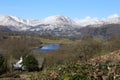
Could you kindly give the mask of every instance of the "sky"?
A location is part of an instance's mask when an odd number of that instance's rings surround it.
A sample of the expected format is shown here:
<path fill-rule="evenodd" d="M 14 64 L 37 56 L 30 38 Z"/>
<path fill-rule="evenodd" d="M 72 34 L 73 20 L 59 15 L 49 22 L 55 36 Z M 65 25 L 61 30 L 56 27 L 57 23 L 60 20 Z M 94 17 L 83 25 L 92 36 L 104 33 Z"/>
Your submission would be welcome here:
<path fill-rule="evenodd" d="M 102 18 L 115 14 L 116 14 L 120 15 L 120 0 L 1 0 L 0 3 L 0 15 L 10 15 L 19 17 L 25 19 L 42 19 L 49 16 L 58 15 L 62 15 L 67 16 L 74 19 L 75 18 L 85 18 L 86 16 Z"/>

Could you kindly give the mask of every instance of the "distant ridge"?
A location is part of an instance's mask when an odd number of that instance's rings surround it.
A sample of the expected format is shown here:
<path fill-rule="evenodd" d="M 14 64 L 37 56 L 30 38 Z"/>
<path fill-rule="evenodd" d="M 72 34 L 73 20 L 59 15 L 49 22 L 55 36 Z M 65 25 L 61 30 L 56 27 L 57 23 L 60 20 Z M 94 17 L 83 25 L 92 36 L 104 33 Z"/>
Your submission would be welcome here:
<path fill-rule="evenodd" d="M 115 36 L 120 36 L 118 32 L 119 32 L 120 28 L 119 30 L 120 24 L 120 17 L 118 15 L 114 15 L 110 16 L 107 18 L 102 19 L 86 17 L 85 19 L 77 19 L 73 20 L 68 17 L 59 15 L 55 16 L 51 16 L 41 20 L 27 20 L 23 19 L 13 16 L 4 15 L 0 15 L 0 26 L 1 24 L 0 30 L 5 31 L 15 31 L 30 32 L 40 34 L 48 34 L 56 36 L 71 37 L 76 37 L 89 36 L 87 35 L 92 36 L 90 35 L 94 36 L 98 36 L 99 35 L 104 36 L 106 35 L 107 36 L 115 34 Z M 104 30 L 104 31 L 101 30 L 105 29 Z M 97 35 L 93 35 L 96 34 L 97 34 Z M 97 31 L 96 29 L 97 27 Z M 119 29 L 116 29 L 117 28 Z M 112 33 L 113 32 L 115 33 Z"/>

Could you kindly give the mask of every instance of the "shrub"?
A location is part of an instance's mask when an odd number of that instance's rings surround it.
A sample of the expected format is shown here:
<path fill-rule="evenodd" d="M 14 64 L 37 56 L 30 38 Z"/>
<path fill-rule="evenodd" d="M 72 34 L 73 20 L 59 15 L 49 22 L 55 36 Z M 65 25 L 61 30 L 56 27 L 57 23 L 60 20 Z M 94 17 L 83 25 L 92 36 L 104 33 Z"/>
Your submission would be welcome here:
<path fill-rule="evenodd" d="M 29 45 L 28 46 L 27 41 L 20 39 L 7 39 L 9 40 L 5 40 L 3 43 L 3 49 L 7 51 L 8 55 L 8 56 L 12 56 L 14 59 L 18 59 L 22 56 L 26 56 L 27 54 L 31 52 Z"/>
<path fill-rule="evenodd" d="M 72 80 L 87 80 L 87 75 L 81 74 L 76 74 L 78 75 L 74 75 L 71 79 Z"/>
<path fill-rule="evenodd" d="M 34 56 L 33 55 L 30 55 L 26 56 L 23 60 L 23 65 L 24 65 L 26 70 L 31 71 L 38 71 L 39 70 L 39 66 L 38 68 L 39 65 L 38 62 Z"/>
<path fill-rule="evenodd" d="M 120 38 L 113 38 L 109 39 L 105 44 L 104 43 L 103 50 L 110 52 L 114 52 L 112 51 L 119 50 L 120 48 Z"/>
<path fill-rule="evenodd" d="M 0 75 L 6 72 L 7 70 L 7 62 L 5 58 L 0 54 Z"/>
<path fill-rule="evenodd" d="M 85 61 L 86 61 L 90 58 L 91 58 L 96 55 L 99 55 L 97 54 L 101 52 L 101 42 L 91 39 L 90 40 L 86 40 L 82 41 L 78 44 L 77 44 L 76 48 L 77 46 L 77 55 L 78 53 L 77 57 L 78 56 L 80 60 Z"/>

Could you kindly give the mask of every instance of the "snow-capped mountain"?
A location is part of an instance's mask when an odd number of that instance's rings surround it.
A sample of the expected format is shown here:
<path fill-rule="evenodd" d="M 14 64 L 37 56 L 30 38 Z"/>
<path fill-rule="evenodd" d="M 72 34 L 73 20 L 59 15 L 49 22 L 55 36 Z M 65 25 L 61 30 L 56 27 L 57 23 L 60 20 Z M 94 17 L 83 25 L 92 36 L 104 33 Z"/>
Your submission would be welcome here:
<path fill-rule="evenodd" d="M 106 18 L 99 19 L 97 18 L 93 18 L 89 17 L 89 16 L 84 19 L 76 19 L 73 21 L 77 22 L 75 23 L 81 26 L 85 26 L 83 27 L 90 25 L 98 25 L 111 24 L 120 24 L 120 16 L 119 16 L 116 14 L 109 16 Z"/>
<path fill-rule="evenodd" d="M 0 15 L 0 25 L 7 26 L 9 27 L 7 28 L 11 28 L 11 30 L 19 31 L 23 31 L 30 30 L 32 27 L 32 29 L 42 25 L 43 24 L 48 25 L 48 24 L 51 26 L 46 26 L 52 29 L 57 27 L 72 26 L 73 26 L 74 20 L 73 22 L 70 18 L 62 16 L 54 16 L 48 17 L 42 20 L 27 20 L 23 19 L 13 16 Z"/>
<path fill-rule="evenodd" d="M 52 16 L 45 18 L 43 21 L 43 23 L 51 24 L 55 25 L 53 24 L 73 24 L 74 23 L 69 17 L 63 16 Z"/>
<path fill-rule="evenodd" d="M 75 19 L 76 24 L 78 25 L 85 26 L 90 25 L 94 25 L 103 24 L 103 21 L 98 19 L 99 18 L 92 18 L 88 16 L 89 17 L 87 17 L 84 19 Z"/>
<path fill-rule="evenodd" d="M 79 29 L 87 26 L 92 27 L 99 27 L 110 24 L 120 24 L 120 18 L 119 16 L 115 14 L 115 15 L 110 16 L 106 18 L 101 19 L 95 18 L 87 17 L 84 19 L 75 19 L 73 20 L 68 17 L 64 16 L 58 16 L 60 15 L 55 16 L 51 16 L 41 20 L 27 20 L 19 18 L 14 16 L 0 15 L 0 25 L 3 26 L 8 27 L 3 29 L 9 29 L 13 31 L 19 31 L 32 32 L 40 34 L 53 34 L 57 36 L 68 36 L 81 35 L 81 31 L 80 33 Z"/>
<path fill-rule="evenodd" d="M 52 17 L 48 17 L 42 20 L 41 19 L 39 23 L 36 23 L 38 24 L 28 29 L 27 31 L 33 32 L 41 34 L 52 34 L 56 36 L 65 36 L 74 35 L 75 34 L 74 30 L 75 32 L 75 27 L 77 27 L 77 26 L 74 21 L 69 18 L 70 17 L 60 16 L 50 16 Z"/>
<path fill-rule="evenodd" d="M 102 19 L 87 17 L 84 19 L 77 19 L 73 20 L 68 17 L 64 16 L 51 16 L 41 20 L 27 20 L 19 18 L 14 16 L 0 15 L 0 25 L 9 26 L 14 28 L 16 28 L 12 30 L 16 30 L 20 31 L 24 30 L 27 30 L 31 28 L 35 28 L 44 24 L 45 25 L 47 25 L 47 26 L 47 27 L 53 28 L 62 27 L 64 28 L 66 26 L 73 27 L 77 27 L 75 26 L 79 27 L 83 27 L 84 25 L 84 27 L 88 25 L 95 25 L 110 24 L 120 24 L 120 18 L 119 16 L 115 14 L 115 15 L 110 16 L 107 18 Z M 49 25 L 48 27 L 48 25 L 48 23 Z"/>
<path fill-rule="evenodd" d="M 108 24 L 112 23 L 113 24 L 120 24 L 120 16 L 119 16 L 116 14 L 110 16 L 108 17 L 109 18 L 102 20 Z"/>
<path fill-rule="evenodd" d="M 31 25 L 28 25 L 24 22 L 27 21 L 16 17 L 10 16 L 0 15 L 0 25 L 6 26 L 10 29 L 14 31 L 23 31 L 31 27 L 29 26 Z"/>

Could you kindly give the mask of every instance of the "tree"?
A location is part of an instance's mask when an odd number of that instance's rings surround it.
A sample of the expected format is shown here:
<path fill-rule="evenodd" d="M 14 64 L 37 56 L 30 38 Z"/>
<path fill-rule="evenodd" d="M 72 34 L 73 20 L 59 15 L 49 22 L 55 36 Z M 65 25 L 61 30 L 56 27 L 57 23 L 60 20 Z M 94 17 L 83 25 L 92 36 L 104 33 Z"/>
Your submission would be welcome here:
<path fill-rule="evenodd" d="M 31 52 L 30 48 L 25 40 L 19 39 L 8 39 L 10 40 L 6 40 L 3 45 L 5 46 L 3 48 L 9 53 L 7 54 L 13 57 L 13 58 L 18 59 L 22 56 L 24 57 L 25 56 L 29 53 Z"/>
<path fill-rule="evenodd" d="M 81 60 L 86 61 L 90 58 L 91 58 L 101 52 L 101 43 L 98 41 L 91 39 L 86 39 L 88 40 L 81 41 L 80 44 L 77 45 L 77 49 L 78 55 L 77 55 Z"/>
<path fill-rule="evenodd" d="M 104 45 L 103 50 L 110 52 L 112 52 L 116 50 L 119 50 L 120 48 L 120 38 L 112 38 L 108 40 Z"/>
<path fill-rule="evenodd" d="M 3 55 L 0 54 L 0 75 L 6 72 L 7 70 L 7 62 L 5 58 L 4 59 Z"/>
<path fill-rule="evenodd" d="M 38 62 L 34 56 L 32 55 L 27 55 L 23 60 L 23 66 L 24 66 L 26 70 L 31 71 L 38 71 L 39 70 L 39 66 L 38 68 L 39 65 Z"/>

